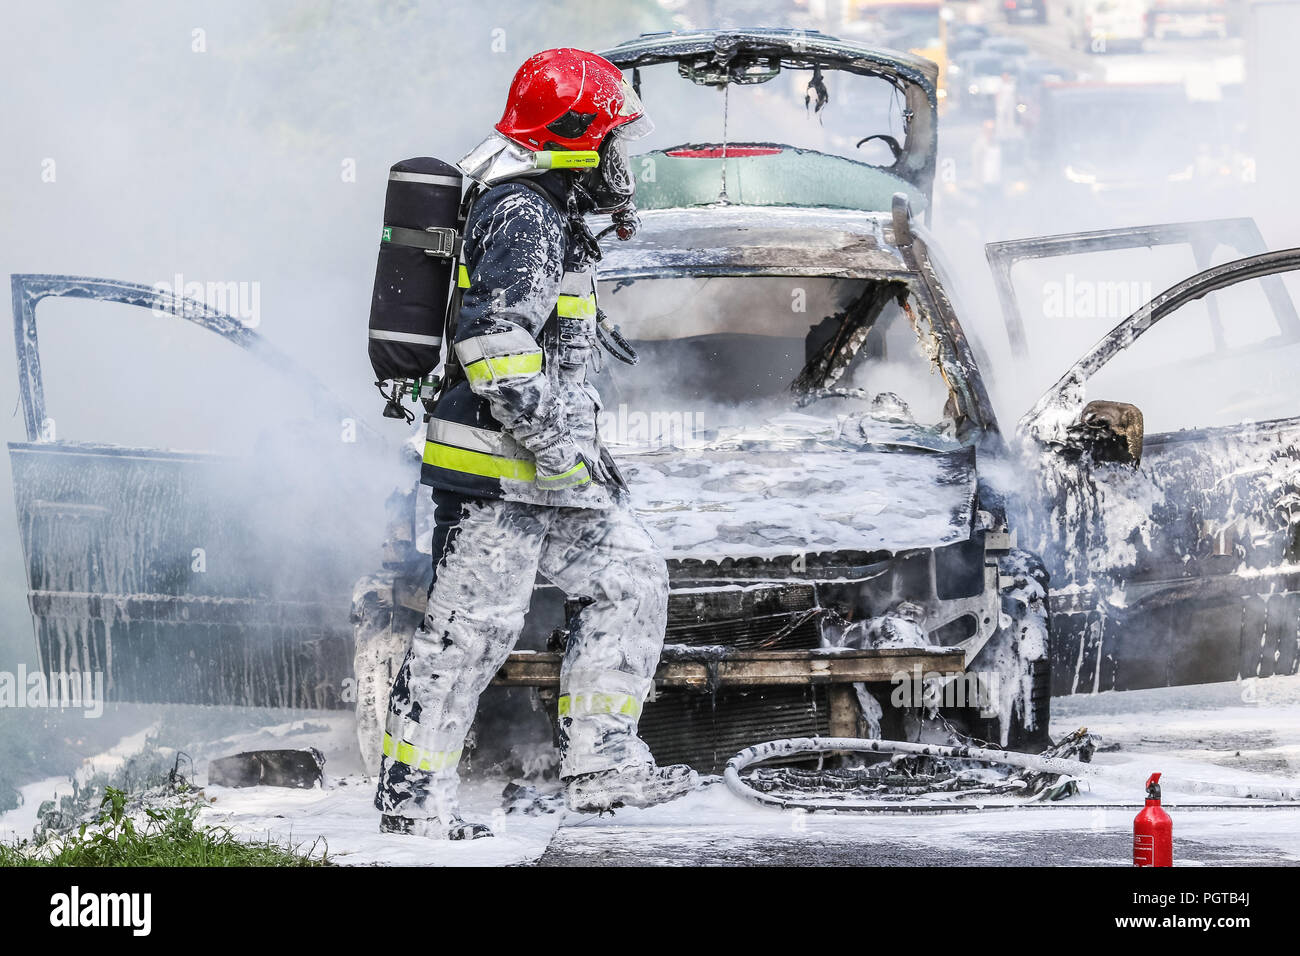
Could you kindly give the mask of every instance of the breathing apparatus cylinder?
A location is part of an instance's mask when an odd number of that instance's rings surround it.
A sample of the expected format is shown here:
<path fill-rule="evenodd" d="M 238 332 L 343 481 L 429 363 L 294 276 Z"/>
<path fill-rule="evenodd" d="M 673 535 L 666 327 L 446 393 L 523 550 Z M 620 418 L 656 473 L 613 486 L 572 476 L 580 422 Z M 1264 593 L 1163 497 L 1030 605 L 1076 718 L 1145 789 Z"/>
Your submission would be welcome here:
<path fill-rule="evenodd" d="M 369 357 L 382 392 L 385 381 L 395 383 L 386 416 L 402 416 L 396 397 L 405 386 L 417 390 L 439 363 L 446 311 L 457 280 L 461 225 L 459 219 L 463 178 L 458 168 L 433 158 L 424 157 L 400 161 L 390 169 L 369 322 Z"/>

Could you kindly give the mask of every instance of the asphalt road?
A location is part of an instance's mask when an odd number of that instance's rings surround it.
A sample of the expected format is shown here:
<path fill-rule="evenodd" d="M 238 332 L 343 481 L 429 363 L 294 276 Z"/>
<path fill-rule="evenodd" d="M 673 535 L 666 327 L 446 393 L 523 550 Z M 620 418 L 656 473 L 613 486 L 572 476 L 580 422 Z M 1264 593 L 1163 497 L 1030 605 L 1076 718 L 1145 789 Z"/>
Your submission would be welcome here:
<path fill-rule="evenodd" d="M 683 829 L 653 827 L 561 827 L 537 866 L 901 866 L 1131 866 L 1131 827 L 1117 825 L 1099 833 L 1086 826 L 1064 830 L 1025 829 L 1019 832 L 967 833 L 947 845 L 934 840 L 919 840 L 907 834 L 892 834 L 893 822 L 862 821 L 857 834 L 828 834 L 811 825 L 807 835 L 781 837 L 742 827 L 716 829 L 710 841 L 691 840 Z M 1180 837 L 1176 844 L 1176 865 L 1297 866 L 1300 860 L 1280 857 L 1275 848 Z M 1090 811 L 1060 809 L 1034 812 L 1090 816 Z M 1176 807 L 1170 812 L 1181 824 L 1192 811 L 1180 815 Z M 1296 811 L 1258 811 L 1296 816 Z"/>
<path fill-rule="evenodd" d="M 1099 789 L 1050 806 L 937 814 L 810 814 L 757 808 L 737 800 L 716 783 L 688 800 L 647 811 L 622 811 L 602 819 L 567 817 L 536 863 L 543 866 L 705 865 L 728 866 L 1127 866 L 1131 864 L 1132 824 L 1141 794 L 1117 796 Z M 1263 779 L 1300 784 L 1300 676 L 1261 681 L 1080 696 L 1054 699 L 1053 736 L 1084 726 L 1101 737 L 1106 749 L 1095 760 L 1145 773 L 1158 770 L 1189 779 L 1231 781 Z M 1204 806 L 1219 799 L 1166 795 L 1166 806 L 1174 822 L 1175 866 L 1300 866 L 1300 806 Z"/>

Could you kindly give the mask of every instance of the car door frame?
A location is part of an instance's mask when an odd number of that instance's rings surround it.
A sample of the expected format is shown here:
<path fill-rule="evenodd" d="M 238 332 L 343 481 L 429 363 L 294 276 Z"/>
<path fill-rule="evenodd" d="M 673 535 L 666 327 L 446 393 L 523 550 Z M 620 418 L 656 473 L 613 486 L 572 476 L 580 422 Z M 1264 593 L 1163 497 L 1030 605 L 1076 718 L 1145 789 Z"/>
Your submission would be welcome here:
<path fill-rule="evenodd" d="M 1266 253 L 1266 245 L 1255 221 L 1248 217 L 1239 217 L 1105 229 L 986 243 L 985 252 L 994 280 L 1012 354 L 1015 359 L 1029 358 L 1025 322 L 1011 276 L 1013 268 L 1023 261 L 1144 247 L 1185 244 L 1192 248 L 1198 274 L 1209 267 L 1209 256 L 1218 245 L 1228 244 L 1239 250 L 1244 258 Z M 1300 317 L 1280 281 L 1265 284 L 1264 291 L 1284 331 L 1300 336 Z M 1216 308 L 1211 308 L 1211 323 L 1217 349 L 1222 343 L 1221 321 Z"/>
<path fill-rule="evenodd" d="M 37 325 L 37 306 L 47 298 L 76 298 L 134 306 L 189 321 L 233 343 L 276 373 L 293 379 L 316 396 L 324 410 L 351 418 L 359 432 L 376 439 L 374 429 L 353 417 L 311 372 L 271 345 L 259 332 L 239 320 L 200 301 L 156 286 L 98 277 L 46 274 L 11 274 L 11 285 L 19 388 L 27 442 L 8 442 L 11 459 L 38 454 L 63 457 L 67 468 L 79 457 L 118 462 L 121 467 L 178 469 L 223 462 L 230 457 L 213 452 L 176 450 L 57 439 L 48 424 Z M 289 621 L 296 632 L 320 636 L 320 647 L 308 653 L 322 673 L 299 678 L 301 661 L 284 672 L 296 675 L 287 681 L 268 678 L 255 702 L 280 706 L 344 706 L 339 690 L 350 660 L 351 627 L 347 619 L 348 600 L 340 600 L 338 609 L 310 602 L 228 597 L 214 601 L 211 596 L 182 593 L 121 594 L 37 589 L 32 577 L 35 548 L 30 516 L 23 513 L 23 501 L 32 495 L 19 493 L 17 473 L 14 480 L 29 605 L 36 634 L 38 664 L 45 673 L 58 664 L 42 653 L 41 620 L 84 617 L 91 632 L 113 620 L 155 622 L 160 627 L 219 627 L 239 624 L 276 630 Z M 49 512 L 52 521 L 102 520 L 107 511 L 103 506 L 56 500 L 32 500 L 27 503 Z M 81 647 L 74 656 L 75 670 L 105 666 L 110 693 L 113 682 L 111 650 L 105 664 L 93 650 Z M 177 702 L 228 703 L 225 699 Z"/>
<path fill-rule="evenodd" d="M 1182 607 L 1190 616 L 1195 601 L 1242 602 L 1240 647 L 1215 650 L 1209 633 L 1199 644 L 1207 659 L 1203 678 L 1167 680 L 1168 684 L 1195 683 L 1296 672 L 1300 663 L 1300 632 L 1285 623 L 1300 611 L 1300 574 L 1288 560 L 1279 567 L 1252 570 L 1248 584 L 1238 564 L 1235 570 L 1162 582 L 1124 608 L 1155 607 L 1170 611 Z M 1086 382 L 1110 361 L 1136 342 L 1145 332 L 1186 305 L 1212 293 L 1252 279 L 1274 280 L 1293 316 L 1294 310 L 1278 275 L 1300 271 L 1300 248 L 1290 248 L 1243 257 L 1199 272 L 1180 281 L 1125 318 L 1073 364 L 1019 421 L 1015 432 L 1024 449 L 1061 440 L 1056 426 L 1079 412 Z M 1053 614 L 1089 615 L 1104 595 L 1094 584 L 1088 589 L 1073 588 L 1071 594 L 1052 597 Z M 1246 424 L 1165 433 L 1156 437 L 1160 445 L 1204 441 L 1241 433 Z M 1286 428 L 1300 433 L 1300 411 L 1295 416 L 1250 424 L 1251 429 Z M 1275 646 L 1275 663 L 1253 658 L 1248 638 L 1253 627 L 1260 632 L 1253 651 L 1259 655 L 1259 645 Z M 1103 686 L 1101 661 L 1094 663 L 1094 689 L 1127 689 L 1123 686 Z M 1068 640 L 1054 628 L 1054 641 L 1063 646 L 1073 646 Z M 1270 613 L 1281 622 L 1269 634 L 1266 623 Z M 1237 661 L 1236 675 L 1226 673 L 1230 661 Z M 1275 599 L 1284 614 L 1267 609 Z M 1030 507 L 1047 508 L 1046 502 L 1031 502 Z M 1086 648 L 1080 644 L 1078 659 L 1082 662 Z M 1056 681 L 1055 693 L 1063 693 L 1061 680 Z M 1166 674 L 1173 672 L 1173 662 L 1167 664 Z M 1064 693 L 1080 690 L 1077 683 Z M 1147 663 L 1148 673 L 1158 665 Z M 1186 668 L 1194 676 L 1196 667 Z"/>

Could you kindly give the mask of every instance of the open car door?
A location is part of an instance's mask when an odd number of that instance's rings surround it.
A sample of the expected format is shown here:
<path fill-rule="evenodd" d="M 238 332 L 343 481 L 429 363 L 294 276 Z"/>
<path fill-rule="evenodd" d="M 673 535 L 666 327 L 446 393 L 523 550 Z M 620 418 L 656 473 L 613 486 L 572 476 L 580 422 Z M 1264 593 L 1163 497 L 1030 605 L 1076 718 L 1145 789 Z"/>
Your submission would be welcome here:
<path fill-rule="evenodd" d="M 1055 694 L 1213 682 L 1297 672 L 1300 607 L 1300 377 L 1300 323 L 1292 303 L 1300 250 L 1284 250 L 1222 261 L 1173 284 L 1110 329 L 1042 396 L 1020 423 L 1028 487 L 1022 488 L 1030 547 L 1043 555 L 1051 574 Z M 1054 253 L 1065 256 L 1191 240 L 1199 256 L 1221 257 L 1224 238 L 1251 241 L 1252 226 L 1235 221 L 1132 229 L 1126 246 L 1118 230 L 991 245 L 988 252 L 1005 294 L 1018 260 Z M 1027 337 L 1050 335 L 1050 322 L 1069 324 L 1062 316 L 1030 316 L 1004 296 L 1003 306 L 1021 322 Z M 1065 272 L 1076 286 L 1087 273 Z"/>
<path fill-rule="evenodd" d="M 371 490 L 360 491 L 377 443 L 305 373 L 243 322 L 203 304 L 142 285 L 87 277 L 15 274 L 12 284 L 19 379 L 27 441 L 9 443 L 16 503 L 41 669 L 46 673 L 100 673 L 109 700 L 310 707 L 346 706 L 345 681 L 351 670 L 350 601 L 353 581 L 375 563 L 383 518 L 371 515 Z M 37 306 L 41 312 L 44 355 L 37 341 Z M 53 406 L 47 404 L 46 377 L 52 381 Z"/>

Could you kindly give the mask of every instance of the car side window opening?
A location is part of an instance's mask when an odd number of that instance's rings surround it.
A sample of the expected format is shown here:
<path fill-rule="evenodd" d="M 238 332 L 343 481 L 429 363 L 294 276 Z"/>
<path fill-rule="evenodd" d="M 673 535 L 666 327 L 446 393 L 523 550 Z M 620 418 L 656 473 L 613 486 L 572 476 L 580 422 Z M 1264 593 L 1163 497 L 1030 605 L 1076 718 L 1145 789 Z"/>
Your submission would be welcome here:
<path fill-rule="evenodd" d="M 75 298 L 51 298 L 39 303 L 37 319 L 46 420 L 46 440 L 103 443 L 134 447 L 241 455 L 254 452 L 262 443 L 280 441 L 315 415 L 312 401 L 304 396 L 300 385 L 272 371 L 255 356 L 197 324 L 128 304 Z"/>
<path fill-rule="evenodd" d="M 1189 244 L 1179 243 L 1099 251 L 1065 252 L 1058 256 L 1017 261 L 1010 273 L 1026 338 L 1028 361 L 1017 364 L 1015 376 L 1002 376 L 994 383 L 1004 407 L 1022 410 L 1052 385 L 1062 372 L 1120 323 L 1152 299 L 1186 277 L 1204 269 L 1242 256 L 1242 250 L 1221 243 L 1200 261 Z M 1262 295 L 1257 308 L 1238 312 L 1230 323 L 1215 301 L 1209 299 L 1186 304 L 1176 319 L 1177 333 L 1165 331 L 1161 348 L 1139 349 L 1143 367 L 1173 365 L 1207 355 L 1245 335 L 1251 322 L 1275 321 Z"/>
<path fill-rule="evenodd" d="M 1229 426 L 1255 421 L 1300 417 L 1300 387 L 1293 373 L 1300 359 L 1300 338 L 1283 332 L 1264 292 L 1269 278 L 1245 280 L 1190 302 L 1165 317 L 1099 369 L 1086 385 L 1087 397 L 1135 404 L 1143 413 L 1146 433 L 1153 434 L 1193 428 Z M 1293 273 L 1281 277 L 1293 300 L 1300 289 L 1300 278 Z M 1213 334 L 1211 315 L 1217 315 L 1222 333 Z"/>

